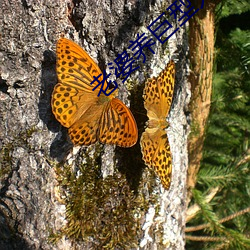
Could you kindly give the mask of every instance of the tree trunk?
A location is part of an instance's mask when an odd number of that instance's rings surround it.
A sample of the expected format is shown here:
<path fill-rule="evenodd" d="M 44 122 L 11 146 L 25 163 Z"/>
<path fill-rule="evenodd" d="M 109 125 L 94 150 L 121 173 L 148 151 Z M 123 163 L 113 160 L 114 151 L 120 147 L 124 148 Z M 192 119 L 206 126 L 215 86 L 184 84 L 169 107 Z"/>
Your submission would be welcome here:
<path fill-rule="evenodd" d="M 73 147 L 68 138 L 66 129 L 61 127 L 51 112 L 51 93 L 57 81 L 55 62 L 55 44 L 62 34 L 80 44 L 98 63 L 102 70 L 130 45 L 129 40 L 136 40 L 136 34 L 145 32 L 147 36 L 156 40 L 146 28 L 153 21 L 171 4 L 166 1 L 63 1 L 1 0 L 0 13 L 1 42 L 0 47 L 0 100 L 1 104 L 0 115 L 0 145 L 1 149 L 0 162 L 1 196 L 0 249 L 105 249 L 184 249 L 184 242 L 187 156 L 187 135 L 188 127 L 184 110 L 188 103 L 190 90 L 187 81 L 187 37 L 185 28 L 181 28 L 163 45 L 158 41 L 154 47 L 155 54 L 148 52 L 145 64 L 140 64 L 140 69 L 134 73 L 125 84 L 119 82 L 119 98 L 129 105 L 136 119 L 140 136 L 144 129 L 146 119 L 146 112 L 143 107 L 142 91 L 147 78 L 158 74 L 172 57 L 176 63 L 176 82 L 173 103 L 169 118 L 170 126 L 167 130 L 173 158 L 172 182 L 169 192 L 163 189 L 158 178 L 143 164 L 139 143 L 128 149 L 98 144 L 87 147 Z M 177 22 L 171 17 L 171 21 L 176 28 Z"/>
<path fill-rule="evenodd" d="M 189 76 L 189 80 L 191 84 L 191 88 L 192 96 L 190 102 L 189 108 L 191 115 L 192 122 L 191 131 L 188 142 L 189 162 L 187 185 L 189 191 L 188 196 L 188 204 L 192 195 L 191 190 L 195 187 L 197 176 L 202 158 L 202 152 L 204 141 L 207 121 L 209 114 L 211 102 L 213 71 L 214 49 L 214 33 L 215 9 L 216 5 L 215 1 L 205 1 L 203 9 L 199 11 L 195 17 L 190 20 L 190 34 L 189 38 L 190 50 L 190 60 L 192 72 Z M 196 3 L 196 7 L 201 5 L 202 0 L 201 0 Z"/>

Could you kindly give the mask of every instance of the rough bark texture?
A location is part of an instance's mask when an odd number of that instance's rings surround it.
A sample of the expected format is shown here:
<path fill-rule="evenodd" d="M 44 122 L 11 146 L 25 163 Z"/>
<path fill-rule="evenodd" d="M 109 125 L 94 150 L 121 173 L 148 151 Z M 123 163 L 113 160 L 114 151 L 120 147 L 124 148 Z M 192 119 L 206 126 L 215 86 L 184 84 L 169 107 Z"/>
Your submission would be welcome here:
<path fill-rule="evenodd" d="M 192 123 L 191 131 L 188 142 L 189 162 L 187 185 L 188 189 L 190 190 L 195 187 L 197 177 L 196 177 L 199 170 L 202 157 L 202 152 L 207 121 L 210 109 L 212 88 L 214 49 L 214 30 L 215 8 L 216 4 L 212 1 L 205 1 L 204 8 L 198 12 L 194 18 L 190 19 L 190 34 L 189 38 L 190 50 L 190 60 L 192 71 L 189 77 L 189 80 L 191 84 L 191 89 L 192 95 L 189 107 L 191 115 Z M 197 2 L 197 7 L 200 6 L 202 1 L 201 0 Z M 188 195 L 190 201 L 191 192 Z"/>
<path fill-rule="evenodd" d="M 1 198 L 0 209 L 0 249 L 102 249 L 106 246 L 110 249 L 184 249 L 184 242 L 187 156 L 187 140 L 188 126 L 184 112 L 189 100 L 189 86 L 186 81 L 187 73 L 187 38 L 185 29 L 181 29 L 163 46 L 158 42 L 154 48 L 155 54 L 148 54 L 147 60 L 125 85 L 120 82 L 120 97 L 127 105 L 130 91 L 130 106 L 137 120 L 140 136 L 144 128 L 146 117 L 143 107 L 142 92 L 146 78 L 157 74 L 164 68 L 170 57 L 176 61 L 176 83 L 173 103 L 169 118 L 170 125 L 168 132 L 173 158 L 173 176 L 170 191 L 162 190 L 158 178 L 142 163 L 139 143 L 131 149 L 122 149 L 98 144 L 90 147 L 74 148 L 67 138 L 67 131 L 59 125 L 52 114 L 50 103 L 52 90 L 57 81 L 55 66 L 55 45 L 58 38 L 63 34 L 82 45 L 89 54 L 98 61 L 101 70 L 129 45 L 129 40 L 135 39 L 137 33 L 150 35 L 146 27 L 165 10 L 170 3 L 166 1 L 65 1 L 1 0 L 0 13 L 0 101 L 1 105 L 0 114 L 1 182 L 0 191 Z M 90 178 L 96 169 L 101 173 L 93 185 L 86 186 L 86 182 L 80 184 L 86 188 L 75 185 L 80 178 Z M 80 204 L 87 199 L 80 209 L 82 218 L 76 215 L 71 205 Z M 98 208 L 97 215 L 83 207 Z M 87 170 L 84 175 L 79 174 L 83 163 Z M 80 228 L 79 234 L 73 232 L 75 227 Z M 85 197 L 94 188 L 90 199 Z M 76 201 L 76 194 L 81 197 Z M 116 207 L 123 209 L 116 212 Z M 107 192 L 107 197 L 101 191 Z M 72 224 L 66 224 L 70 219 Z M 52 237 L 55 241 L 48 241 Z"/>

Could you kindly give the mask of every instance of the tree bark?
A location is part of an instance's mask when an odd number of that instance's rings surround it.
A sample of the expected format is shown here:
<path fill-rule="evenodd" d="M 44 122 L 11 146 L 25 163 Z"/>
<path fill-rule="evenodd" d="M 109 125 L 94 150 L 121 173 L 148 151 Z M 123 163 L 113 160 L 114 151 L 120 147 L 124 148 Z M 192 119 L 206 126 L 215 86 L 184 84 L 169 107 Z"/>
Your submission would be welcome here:
<path fill-rule="evenodd" d="M 197 176 L 202 158 L 202 153 L 205 135 L 207 121 L 209 114 L 211 102 L 213 71 L 214 49 L 214 33 L 215 9 L 216 5 L 215 1 L 204 1 L 204 8 L 198 12 L 196 16 L 190 20 L 190 34 L 189 38 L 190 50 L 190 60 L 192 71 L 189 76 L 189 80 L 191 84 L 191 89 L 192 95 L 189 106 L 192 122 L 191 131 L 188 142 L 189 163 L 187 183 L 187 187 L 189 191 L 188 196 L 188 204 L 192 195 L 191 191 L 196 185 Z M 200 0 L 195 4 L 195 0 L 193 5 L 197 7 L 200 6 L 202 1 Z"/>
<path fill-rule="evenodd" d="M 105 248 L 114 249 L 184 249 L 184 241 L 187 158 L 187 142 L 188 126 L 184 110 L 187 106 L 190 92 L 187 80 L 187 54 L 188 48 L 186 30 L 182 27 L 163 45 L 158 42 L 154 48 L 155 55 L 148 53 L 146 63 L 140 65 L 140 69 L 132 75 L 126 84 L 119 82 L 119 98 L 129 105 L 137 121 L 140 136 L 144 129 L 146 119 L 146 112 L 143 107 L 142 91 L 147 78 L 158 74 L 172 57 L 176 63 L 176 83 L 172 108 L 168 119 L 171 126 L 167 130 L 173 158 L 173 167 L 172 182 L 169 192 L 163 189 L 158 178 L 142 162 L 139 143 L 128 149 L 98 144 L 87 147 L 73 147 L 68 138 L 66 129 L 61 127 L 51 112 L 51 93 L 57 81 L 55 65 L 55 44 L 62 34 L 80 44 L 99 64 L 100 68 L 104 71 L 108 62 L 113 61 L 118 54 L 128 48 L 130 40 L 136 40 L 136 34 L 145 32 L 147 36 L 151 36 L 146 27 L 154 20 L 171 4 L 167 1 L 65 1 L 1 0 L 0 13 L 0 56 L 1 60 L 0 71 L 0 145 L 1 149 L 0 164 L 1 196 L 0 249 L 101 249 Z M 177 27 L 176 20 L 172 19 L 173 25 Z"/>

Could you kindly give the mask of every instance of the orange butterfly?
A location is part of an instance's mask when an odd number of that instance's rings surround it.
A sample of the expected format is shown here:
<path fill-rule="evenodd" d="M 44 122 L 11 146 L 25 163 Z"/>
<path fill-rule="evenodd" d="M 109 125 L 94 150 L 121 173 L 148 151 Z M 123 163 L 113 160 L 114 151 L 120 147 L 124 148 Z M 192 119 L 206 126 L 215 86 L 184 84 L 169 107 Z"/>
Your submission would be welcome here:
<path fill-rule="evenodd" d="M 142 134 L 140 142 L 143 159 L 146 165 L 153 168 L 159 176 L 162 184 L 165 189 L 169 189 L 171 181 L 172 165 L 172 161 L 169 142 L 165 130 L 168 126 L 166 119 L 170 109 L 173 95 L 175 75 L 175 66 L 173 61 L 170 61 L 167 65 L 165 69 L 160 73 L 158 77 L 154 77 L 146 82 L 143 94 L 144 102 L 145 109 L 147 110 L 147 115 L 149 119 L 147 128 Z"/>
<path fill-rule="evenodd" d="M 99 91 L 102 86 L 98 87 L 93 92 L 93 87 L 90 83 L 94 80 L 93 76 L 98 76 L 102 73 L 98 66 L 82 48 L 75 43 L 65 38 L 59 38 L 56 51 L 57 55 L 57 73 L 59 82 L 54 88 L 52 96 L 52 110 L 57 120 L 65 127 L 69 128 L 68 131 L 70 138 L 75 145 L 91 145 L 97 141 L 108 144 L 114 144 L 123 147 L 131 147 L 137 142 L 138 136 L 137 126 L 134 118 L 131 112 L 119 99 L 115 98 L 117 91 L 107 96 L 102 93 L 98 96 Z M 106 80 L 102 89 L 104 89 L 108 86 Z M 100 81 L 104 78 L 101 74 Z"/>

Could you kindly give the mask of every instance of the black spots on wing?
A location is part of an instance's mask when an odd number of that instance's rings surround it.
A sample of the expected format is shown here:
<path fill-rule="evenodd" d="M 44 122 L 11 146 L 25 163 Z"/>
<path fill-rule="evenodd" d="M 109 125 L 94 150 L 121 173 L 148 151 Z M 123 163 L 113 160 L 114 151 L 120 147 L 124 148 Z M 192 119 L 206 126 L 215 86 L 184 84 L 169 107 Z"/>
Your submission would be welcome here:
<path fill-rule="evenodd" d="M 62 108 L 58 108 L 57 111 L 60 115 L 63 111 L 63 109 Z"/>

